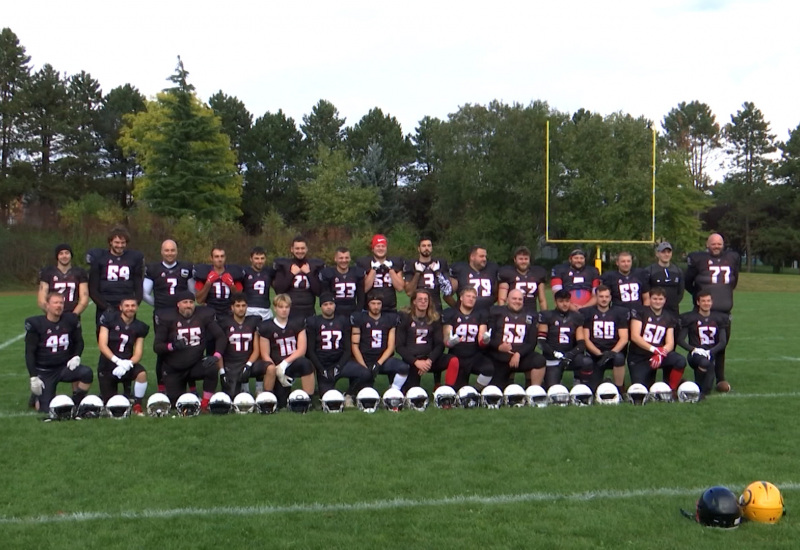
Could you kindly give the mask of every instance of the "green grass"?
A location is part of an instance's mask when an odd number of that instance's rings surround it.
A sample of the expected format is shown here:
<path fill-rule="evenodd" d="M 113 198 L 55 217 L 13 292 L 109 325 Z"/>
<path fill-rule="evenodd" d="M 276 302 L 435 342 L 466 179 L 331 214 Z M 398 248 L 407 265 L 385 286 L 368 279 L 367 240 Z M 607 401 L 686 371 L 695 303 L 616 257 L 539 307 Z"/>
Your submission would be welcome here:
<path fill-rule="evenodd" d="M 46 423 L 26 414 L 27 382 L 21 340 L 0 350 L 0 424 L 4 452 L 0 454 L 2 548 L 261 548 L 265 547 L 442 548 L 677 548 L 796 548 L 800 533 L 795 503 L 800 496 L 800 476 L 797 472 L 798 428 L 792 421 L 798 410 L 798 395 L 792 390 L 800 360 L 793 339 L 800 294 L 737 292 L 733 339 L 728 355 L 728 377 L 736 391 L 728 395 L 715 395 L 699 405 L 675 404 L 533 410 L 465 410 L 364 414 L 351 409 L 340 415 L 292 415 L 110 420 Z M 732 532 L 705 529 L 681 517 L 679 508 L 691 509 L 702 488 L 723 483 L 738 491 L 757 478 L 782 484 L 789 514 L 778 526 L 747 524 Z M 33 296 L 3 296 L 0 345 L 21 334 L 23 317 L 36 314 Z M 83 359 L 94 366 L 97 346 L 88 345 Z M 86 315 L 87 344 L 93 339 L 93 319 Z M 149 336 L 145 366 L 154 365 Z M 140 317 L 150 323 L 150 312 L 143 309 Z M 106 515 L 80 519 L 79 513 Z M 782 394 L 764 399 L 752 394 Z"/>

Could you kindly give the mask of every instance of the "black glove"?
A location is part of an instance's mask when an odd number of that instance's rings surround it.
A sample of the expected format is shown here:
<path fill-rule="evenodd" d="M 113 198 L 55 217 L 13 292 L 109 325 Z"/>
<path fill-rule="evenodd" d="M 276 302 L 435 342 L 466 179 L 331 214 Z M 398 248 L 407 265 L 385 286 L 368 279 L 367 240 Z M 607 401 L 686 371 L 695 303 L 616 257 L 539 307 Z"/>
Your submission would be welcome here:
<path fill-rule="evenodd" d="M 244 367 L 240 375 L 239 380 L 242 383 L 246 383 L 249 381 L 251 373 L 252 366 L 253 365 L 248 362 Z"/>
<path fill-rule="evenodd" d="M 188 341 L 184 338 L 178 338 L 172 343 L 172 347 L 174 351 L 180 351 L 185 349 L 189 347 Z"/>
<path fill-rule="evenodd" d="M 602 353 L 598 362 L 599 366 L 603 366 L 608 362 L 613 360 L 616 354 L 615 352 L 609 350 Z"/>
<path fill-rule="evenodd" d="M 573 359 L 569 357 L 565 357 L 559 362 L 559 367 L 566 370 L 570 367 L 572 360 Z"/>
<path fill-rule="evenodd" d="M 371 370 L 371 372 L 374 379 L 379 373 L 380 369 L 382 365 L 378 362 L 376 362 L 372 365 Z"/>
<path fill-rule="evenodd" d="M 209 357 L 205 357 L 202 361 L 202 365 L 204 369 L 213 368 L 211 367 L 216 368 L 218 363 L 218 361 L 217 357 L 213 356 L 207 356 Z"/>

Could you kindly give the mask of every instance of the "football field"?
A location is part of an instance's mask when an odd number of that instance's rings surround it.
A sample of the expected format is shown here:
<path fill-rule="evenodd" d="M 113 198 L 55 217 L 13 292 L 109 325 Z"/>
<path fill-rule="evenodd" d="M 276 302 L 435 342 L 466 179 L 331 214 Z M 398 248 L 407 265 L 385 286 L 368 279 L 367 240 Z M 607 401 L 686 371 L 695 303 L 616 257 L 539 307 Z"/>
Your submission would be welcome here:
<path fill-rule="evenodd" d="M 0 330 L 0 548 L 489 548 L 797 548 L 800 537 L 799 507 L 800 395 L 796 383 L 800 360 L 795 312 L 800 304 L 800 292 L 738 292 L 727 369 L 733 392 L 713 395 L 702 403 L 578 408 L 408 411 L 368 415 L 351 408 L 339 415 L 295 414 L 112 419 L 45 423 L 27 409 L 28 377 L 24 364 L 23 320 L 37 313 L 34 295 L 3 296 Z M 747 523 L 732 532 L 705 528 L 682 517 L 680 507 L 691 511 L 704 488 L 721 483 L 738 494 L 751 480 L 768 479 L 782 489 L 788 514 L 777 526 Z M 84 317 L 85 363 L 97 367 L 92 305 Z M 151 330 L 143 364 L 151 370 L 149 394 L 155 390 Z M 139 317 L 150 325 L 151 311 L 143 306 Z M 379 391 L 388 385 L 382 376 Z"/>

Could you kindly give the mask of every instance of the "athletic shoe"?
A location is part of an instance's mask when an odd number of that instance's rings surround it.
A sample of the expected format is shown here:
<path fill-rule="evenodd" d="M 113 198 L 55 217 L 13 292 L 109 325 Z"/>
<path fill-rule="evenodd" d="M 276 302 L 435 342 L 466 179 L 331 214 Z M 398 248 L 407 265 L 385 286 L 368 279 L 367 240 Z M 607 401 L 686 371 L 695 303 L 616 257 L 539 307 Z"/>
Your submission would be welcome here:
<path fill-rule="evenodd" d="M 143 410 L 141 404 L 137 403 L 135 403 L 132 408 L 132 411 L 134 415 L 139 416 L 144 416 Z"/>

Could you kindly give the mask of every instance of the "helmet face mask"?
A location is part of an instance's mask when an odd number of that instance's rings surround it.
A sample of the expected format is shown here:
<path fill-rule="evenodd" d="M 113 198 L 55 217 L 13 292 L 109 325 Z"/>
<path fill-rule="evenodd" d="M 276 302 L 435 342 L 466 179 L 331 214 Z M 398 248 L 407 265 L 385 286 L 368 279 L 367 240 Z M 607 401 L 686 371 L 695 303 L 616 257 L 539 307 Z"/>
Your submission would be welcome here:
<path fill-rule="evenodd" d="M 111 397 L 106 404 L 106 409 L 110 417 L 118 419 L 126 418 L 130 416 L 131 408 L 130 400 L 125 395 L 116 395 Z"/>
<path fill-rule="evenodd" d="M 642 384 L 633 384 L 628 388 L 627 395 L 627 400 L 631 403 L 636 406 L 642 406 L 647 402 L 648 392 L 647 388 Z"/>
<path fill-rule="evenodd" d="M 304 390 L 299 389 L 291 392 L 287 401 L 287 408 L 292 412 L 303 414 L 307 413 L 311 407 L 311 398 Z"/>
<path fill-rule="evenodd" d="M 278 404 L 276 396 L 271 391 L 265 391 L 256 396 L 256 411 L 261 414 L 275 414 L 278 410 Z"/>
<path fill-rule="evenodd" d="M 155 393 L 148 398 L 147 405 L 147 414 L 151 417 L 164 417 L 169 416 L 171 408 L 171 404 L 169 399 L 164 393 Z"/>
<path fill-rule="evenodd" d="M 403 409 L 405 398 L 400 390 L 391 387 L 385 391 L 382 398 L 383 406 L 388 410 L 392 412 L 398 412 Z"/>
<path fill-rule="evenodd" d="M 729 529 L 738 527 L 741 521 L 742 513 L 736 496 L 726 487 L 717 486 L 708 489 L 703 493 L 697 502 L 696 511 L 696 519 L 698 523 L 710 527 L 715 527 Z"/>
<path fill-rule="evenodd" d="M 598 404 L 607 405 L 617 405 L 620 403 L 621 399 L 619 392 L 616 386 L 609 382 L 604 382 L 598 386 L 595 396 L 595 400 Z"/>
<path fill-rule="evenodd" d="M 570 403 L 573 405 L 583 407 L 592 405 L 594 400 L 593 394 L 590 388 L 584 384 L 576 384 L 570 392 Z"/>
<path fill-rule="evenodd" d="M 475 388 L 468 386 L 464 386 L 457 391 L 458 402 L 461 407 L 467 409 L 476 408 L 480 407 L 481 397 Z"/>
<path fill-rule="evenodd" d="M 372 414 L 376 412 L 379 406 L 381 399 L 376 389 L 367 387 L 359 391 L 356 398 L 358 408 L 363 412 Z"/>
<path fill-rule="evenodd" d="M 233 411 L 233 404 L 230 396 L 223 392 L 218 392 L 213 394 L 208 403 L 208 408 L 210 413 L 216 415 L 226 415 Z"/>
<path fill-rule="evenodd" d="M 764 481 L 756 481 L 747 486 L 739 499 L 739 503 L 742 509 L 742 514 L 745 519 L 756 522 L 772 524 L 778 523 L 786 513 L 784 502 L 781 492 L 774 484 Z"/>
<path fill-rule="evenodd" d="M 321 397 L 322 408 L 325 413 L 341 413 L 344 409 L 344 395 L 336 389 L 330 389 Z"/>
<path fill-rule="evenodd" d="M 51 401 L 49 405 L 49 419 L 57 421 L 66 420 L 72 420 L 75 409 L 75 404 L 71 397 L 64 395 L 56 395 Z"/>
<path fill-rule="evenodd" d="M 538 385 L 531 385 L 526 390 L 526 394 L 528 398 L 529 405 L 532 407 L 543 408 L 548 406 L 549 404 L 547 393 L 544 388 Z"/>
<path fill-rule="evenodd" d="M 701 397 L 701 392 L 699 387 L 695 382 L 687 381 L 680 384 L 677 393 L 679 402 L 686 403 L 697 403 Z"/>
<path fill-rule="evenodd" d="M 481 401 L 484 408 L 491 409 L 498 409 L 502 406 L 503 400 L 503 393 L 497 386 L 491 385 L 484 388 L 481 393 Z"/>
<path fill-rule="evenodd" d="M 406 407 L 413 410 L 421 412 L 426 410 L 429 403 L 428 393 L 422 388 L 417 386 L 409 389 L 406 394 Z"/>
<path fill-rule="evenodd" d="M 458 401 L 457 394 L 453 388 L 445 385 L 446 386 L 441 386 L 434 391 L 434 403 L 437 408 L 444 409 L 451 409 L 455 407 Z"/>
<path fill-rule="evenodd" d="M 655 382 L 649 390 L 648 401 L 670 403 L 673 401 L 673 394 L 669 385 L 662 381 L 663 382 Z"/>
<path fill-rule="evenodd" d="M 526 407 L 528 403 L 528 399 L 524 389 L 519 384 L 510 384 L 505 388 L 503 401 L 506 406 L 511 407 Z"/>
<path fill-rule="evenodd" d="M 249 414 L 255 412 L 256 406 L 255 398 L 250 394 L 246 392 L 240 392 L 234 399 L 233 404 L 233 408 L 237 414 Z"/>
<path fill-rule="evenodd" d="M 97 395 L 87 395 L 79 404 L 75 413 L 75 419 L 91 419 L 103 417 L 105 410 L 102 400 Z"/>
<path fill-rule="evenodd" d="M 175 407 L 179 416 L 186 417 L 198 416 L 200 414 L 201 406 L 200 400 L 195 394 L 187 392 L 181 395 L 176 402 L 176 406 Z"/>
<path fill-rule="evenodd" d="M 560 384 L 555 384 L 548 389 L 547 394 L 550 405 L 565 407 L 569 405 L 570 401 L 570 394 L 566 387 Z"/>

